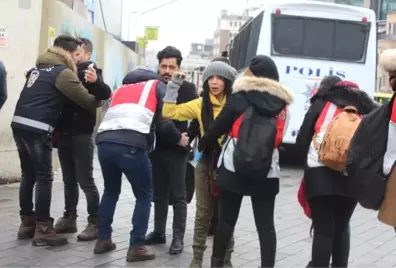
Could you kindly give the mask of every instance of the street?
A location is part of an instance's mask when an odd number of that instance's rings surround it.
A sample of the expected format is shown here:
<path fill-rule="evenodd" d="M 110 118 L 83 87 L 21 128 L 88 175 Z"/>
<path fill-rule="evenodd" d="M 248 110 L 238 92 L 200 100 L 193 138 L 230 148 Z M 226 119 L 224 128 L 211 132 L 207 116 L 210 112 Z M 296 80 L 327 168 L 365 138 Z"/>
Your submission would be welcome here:
<path fill-rule="evenodd" d="M 189 211 L 184 252 L 179 256 L 170 256 L 167 252 L 171 240 L 172 208 L 169 214 L 167 227 L 168 235 L 168 244 L 163 246 L 156 246 L 157 258 L 152 261 L 137 263 L 127 263 L 125 259 L 129 241 L 130 221 L 134 205 L 134 199 L 129 184 L 124 180 L 123 191 L 119 201 L 113 226 L 113 238 L 117 245 L 116 251 L 102 255 L 94 255 L 92 251 L 95 242 L 84 243 L 76 241 L 76 235 L 68 235 L 70 244 L 57 248 L 35 248 L 31 246 L 31 241 L 16 241 L 16 233 L 19 226 L 18 205 L 18 184 L 7 185 L 0 187 L 0 227 L 2 231 L 0 235 L 0 266 L 5 267 L 154 267 L 187 267 L 192 258 L 192 244 L 195 210 L 194 200 L 189 206 Z M 276 207 L 276 225 L 278 242 L 277 259 L 277 267 L 305 267 L 310 258 L 311 239 L 309 235 L 310 221 L 304 214 L 297 201 L 296 193 L 302 176 L 302 170 L 285 166 L 282 171 L 281 191 L 277 198 Z M 351 223 L 352 237 L 350 263 L 350 267 L 389 267 L 396 266 L 396 245 L 395 232 L 392 228 L 384 226 L 376 218 L 376 212 L 365 210 L 359 207 L 355 213 Z M 235 233 L 235 250 L 232 261 L 235 267 L 258 267 L 260 263 L 260 254 L 259 245 L 249 198 L 245 198 Z M 52 216 L 56 219 L 63 214 L 63 187 L 59 170 L 55 177 L 52 201 Z M 81 231 L 86 223 L 86 206 L 85 197 L 81 191 L 80 197 L 78 226 Z M 103 189 L 100 169 L 97 160 L 95 160 L 95 175 L 101 193 Z M 212 238 L 209 238 L 205 259 L 205 266 L 209 268 L 209 262 L 211 251 Z M 151 219 L 149 230 L 151 232 L 153 223 Z"/>

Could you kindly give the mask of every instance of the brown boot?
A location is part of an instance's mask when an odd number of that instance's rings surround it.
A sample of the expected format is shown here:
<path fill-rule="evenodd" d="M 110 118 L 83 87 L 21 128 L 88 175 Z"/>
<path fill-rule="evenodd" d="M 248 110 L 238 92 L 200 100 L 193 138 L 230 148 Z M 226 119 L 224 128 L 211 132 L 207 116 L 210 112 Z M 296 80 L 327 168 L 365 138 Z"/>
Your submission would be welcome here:
<path fill-rule="evenodd" d="M 34 237 L 35 230 L 36 226 L 36 216 L 34 215 L 32 216 L 21 216 L 21 224 L 18 231 L 17 235 L 18 239 L 30 239 Z"/>
<path fill-rule="evenodd" d="M 54 228 L 55 228 L 56 233 L 73 233 L 77 232 L 77 230 L 76 217 L 74 216 L 72 217 L 61 217 L 57 222 Z"/>
<path fill-rule="evenodd" d="M 156 254 L 151 249 L 146 246 L 130 246 L 128 252 L 127 251 L 127 256 L 126 258 L 127 262 L 136 262 L 141 261 L 152 260 L 156 258 Z"/>
<path fill-rule="evenodd" d="M 97 239 L 98 232 L 97 225 L 97 217 L 90 217 L 92 216 L 88 217 L 88 223 L 86 227 L 77 237 L 78 240 L 81 241 L 91 241 Z"/>
<path fill-rule="evenodd" d="M 116 249 L 116 245 L 111 239 L 107 239 L 105 240 L 97 240 L 94 249 L 94 254 L 103 254 L 112 251 Z"/>
<path fill-rule="evenodd" d="M 53 219 L 49 220 L 51 221 L 45 222 L 37 222 L 34 236 L 32 242 L 33 246 L 61 246 L 67 244 L 68 242 L 67 238 L 60 235 L 56 233 L 53 227 Z"/>

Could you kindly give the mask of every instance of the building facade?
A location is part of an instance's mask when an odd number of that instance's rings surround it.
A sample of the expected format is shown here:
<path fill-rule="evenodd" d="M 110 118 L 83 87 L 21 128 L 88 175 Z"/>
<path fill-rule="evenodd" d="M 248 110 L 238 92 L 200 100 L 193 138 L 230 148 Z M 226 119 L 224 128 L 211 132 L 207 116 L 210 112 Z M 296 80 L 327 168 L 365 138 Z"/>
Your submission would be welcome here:
<path fill-rule="evenodd" d="M 386 20 L 387 16 L 388 13 L 396 11 L 396 0 L 320 0 L 318 1 L 326 2 L 330 2 L 340 4 L 344 4 L 363 7 L 370 8 L 375 11 L 377 18 L 377 20 Z"/>
<path fill-rule="evenodd" d="M 220 56 L 223 51 L 228 50 L 228 46 L 230 42 L 233 38 L 238 32 L 240 28 L 246 21 L 251 18 L 245 14 L 239 15 L 235 14 L 231 14 L 226 10 L 222 10 L 220 16 L 217 21 L 217 27 L 214 33 L 214 37 L 213 54 L 215 56 Z"/>

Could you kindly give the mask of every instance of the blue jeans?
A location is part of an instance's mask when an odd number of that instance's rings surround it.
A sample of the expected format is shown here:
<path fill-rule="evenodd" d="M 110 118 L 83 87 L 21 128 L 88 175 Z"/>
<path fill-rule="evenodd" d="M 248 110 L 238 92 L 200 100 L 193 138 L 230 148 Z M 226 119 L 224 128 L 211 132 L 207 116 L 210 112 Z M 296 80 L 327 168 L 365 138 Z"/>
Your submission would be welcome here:
<path fill-rule="evenodd" d="M 152 173 L 151 163 L 147 152 L 138 148 L 112 143 L 100 143 L 98 146 L 98 154 L 104 180 L 104 192 L 100 203 L 98 225 L 98 240 L 111 239 L 112 230 L 111 226 L 113 219 L 116 206 L 121 190 L 121 184 L 122 174 L 124 174 L 131 185 L 136 201 L 135 207 L 132 218 L 132 229 L 130 233 L 130 246 L 140 246 L 145 244 L 145 236 L 147 231 L 153 194 Z"/>

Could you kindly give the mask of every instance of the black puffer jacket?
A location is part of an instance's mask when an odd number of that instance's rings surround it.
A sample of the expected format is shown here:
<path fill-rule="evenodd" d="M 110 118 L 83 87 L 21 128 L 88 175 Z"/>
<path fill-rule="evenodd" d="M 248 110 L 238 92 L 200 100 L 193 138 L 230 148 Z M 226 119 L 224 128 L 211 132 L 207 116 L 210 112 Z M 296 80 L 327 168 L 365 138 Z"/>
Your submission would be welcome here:
<path fill-rule="evenodd" d="M 364 115 L 369 113 L 379 106 L 363 91 L 358 90 L 345 86 L 336 86 L 326 89 L 319 89 L 318 93 L 312 97 L 311 105 L 305 116 L 297 138 L 297 145 L 300 151 L 301 155 L 307 156 L 312 139 L 314 135 L 316 123 L 327 102 L 331 102 L 339 107 L 343 107 L 351 105 L 356 107 L 360 114 Z M 305 181 L 305 186 L 306 194 L 308 199 L 314 196 L 329 195 L 334 195 L 351 196 L 351 186 L 348 182 L 347 178 L 343 175 L 326 167 L 318 167 L 312 168 L 306 167 L 304 175 Z"/>
<path fill-rule="evenodd" d="M 285 87 L 277 81 L 265 78 L 251 77 L 242 77 L 235 81 L 232 95 L 228 100 L 225 106 L 208 130 L 201 139 L 199 145 L 199 151 L 203 151 L 205 147 L 215 144 L 219 137 L 230 132 L 235 122 L 245 111 L 249 106 L 253 106 L 256 111 L 261 114 L 275 117 L 284 109 L 286 105 L 291 103 L 293 99 L 292 93 Z M 219 168 L 216 183 L 221 189 L 243 195 L 253 196 L 256 195 L 276 195 L 279 191 L 279 178 L 266 178 L 267 174 L 263 174 L 263 178 L 253 178 L 245 179 L 240 177 L 235 173 L 228 170 L 222 164 Z"/>

